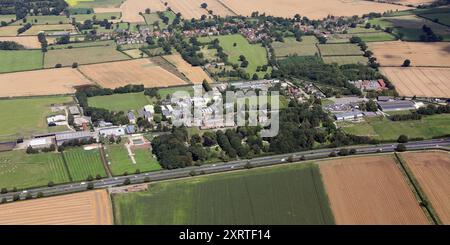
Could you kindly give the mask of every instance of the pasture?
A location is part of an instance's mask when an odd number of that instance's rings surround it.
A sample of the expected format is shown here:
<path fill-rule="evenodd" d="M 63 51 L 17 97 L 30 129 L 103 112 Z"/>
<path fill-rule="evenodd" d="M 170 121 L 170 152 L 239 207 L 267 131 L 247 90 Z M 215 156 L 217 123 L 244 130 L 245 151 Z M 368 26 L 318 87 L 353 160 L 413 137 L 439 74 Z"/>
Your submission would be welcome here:
<path fill-rule="evenodd" d="M 145 96 L 143 92 L 139 93 L 133 93 L 117 94 L 102 96 L 88 97 L 88 103 L 90 107 L 102 108 L 107 109 L 111 111 L 122 111 L 126 112 L 130 110 L 136 110 L 140 109 L 144 106 L 149 104 L 151 102 L 147 96 Z"/>
<path fill-rule="evenodd" d="M 75 42 L 67 44 L 58 44 L 50 45 L 48 49 L 52 50 L 55 49 L 64 49 L 77 48 L 88 47 L 107 46 L 115 46 L 115 42 L 111 40 L 108 40 L 104 41 L 93 41 Z"/>
<path fill-rule="evenodd" d="M 379 70 L 395 85 L 396 89 L 401 96 L 406 96 L 411 97 L 415 96 L 420 97 L 429 97 L 446 98 L 450 97 L 450 82 L 448 79 L 450 76 L 450 68 L 424 67 L 410 67 L 406 68 L 400 67 L 383 67 Z"/>
<path fill-rule="evenodd" d="M 49 95 L 70 94 L 75 92 L 74 86 L 79 86 L 89 84 L 93 84 L 75 69 L 69 68 L 60 68 L 58 69 L 45 69 L 41 70 L 20 72 L 0 74 L 0 87 L 2 88 L 0 91 L 0 97 L 30 96 L 39 95 Z"/>
<path fill-rule="evenodd" d="M 68 4 L 72 7 L 83 8 L 89 8 L 108 7 L 117 7 L 126 0 L 67 0 Z"/>
<path fill-rule="evenodd" d="M 249 63 L 245 69 L 247 73 L 251 76 L 255 73 L 257 73 L 260 77 L 264 77 L 265 72 L 256 72 L 258 66 L 268 65 L 267 53 L 265 49 L 259 44 L 251 44 L 242 36 L 238 34 L 233 35 L 228 35 L 213 37 L 213 39 L 217 38 L 219 40 L 219 44 L 223 49 L 225 53 L 229 55 L 229 62 L 240 65 L 241 62 L 239 60 L 240 55 L 244 55 Z M 270 70 L 267 71 L 270 73 Z M 233 45 L 236 44 L 236 46 Z"/>
<path fill-rule="evenodd" d="M 444 25 L 450 26 L 450 17 L 449 13 L 435 13 L 433 14 L 426 14 L 420 15 L 420 16 L 428 19 L 432 21 L 437 22 Z"/>
<path fill-rule="evenodd" d="M 363 56 L 326 56 L 322 57 L 323 61 L 328 64 L 335 63 L 339 64 L 337 65 L 356 64 L 358 63 L 363 64 L 367 64 L 368 62 L 368 58 Z"/>
<path fill-rule="evenodd" d="M 106 178 L 106 172 L 103 166 L 102 159 L 101 161 L 100 153 L 98 149 L 92 150 L 85 150 L 82 148 L 75 148 L 63 151 L 63 156 L 68 168 L 70 175 L 72 181 L 85 181 L 90 175 L 94 178 L 99 175 Z"/>
<path fill-rule="evenodd" d="M 51 197 L 7 204 L 3 205 L 0 210 L 0 224 L 3 225 L 113 225 L 113 218 L 112 207 L 109 196 L 106 190 L 92 191 Z"/>
<path fill-rule="evenodd" d="M 186 84 L 187 83 L 178 77 L 164 69 L 156 65 L 148 59 L 134 59 L 134 60 L 115 62 L 97 64 L 81 66 L 79 69 L 82 73 L 103 87 L 110 88 L 114 88 L 131 84 L 142 84 L 146 87 L 166 87 Z"/>
<path fill-rule="evenodd" d="M 95 47 L 78 48 L 68 49 L 60 49 L 50 50 L 45 54 L 44 61 L 44 67 L 55 67 L 56 64 L 60 64 L 63 66 L 71 66 L 75 61 L 79 64 L 90 64 L 97 63 L 130 59 L 128 56 L 118 51 L 112 46 L 99 46 Z"/>
<path fill-rule="evenodd" d="M 406 161 L 406 165 L 411 171 L 415 178 L 436 212 L 442 223 L 447 225 L 450 224 L 450 196 L 447 194 L 450 193 L 450 182 L 448 181 L 450 178 L 450 155 L 446 152 L 409 152 L 407 153 L 401 153 L 401 158 Z"/>
<path fill-rule="evenodd" d="M 40 32 L 43 31 L 46 33 L 51 33 L 55 32 L 64 31 L 75 32 L 75 27 L 70 24 L 59 24 L 47 25 L 43 24 L 45 25 L 32 25 L 32 27 L 23 33 L 19 34 L 22 36 L 27 35 L 36 35 Z"/>
<path fill-rule="evenodd" d="M 329 160 L 320 163 L 320 169 L 333 212 L 335 216 L 336 223 L 345 225 L 392 224 L 429 224 L 424 212 L 421 209 L 418 202 L 400 170 L 397 166 L 392 155 L 386 155 L 384 156 L 377 156 L 346 158 L 335 160 Z"/>
<path fill-rule="evenodd" d="M 361 55 L 364 53 L 363 52 L 358 45 L 349 43 L 346 43 L 342 44 L 320 44 L 318 45 L 320 52 L 321 56 L 338 56 L 357 55 Z"/>
<path fill-rule="evenodd" d="M 11 99 L 0 99 L 0 117 L 3 120 L 0 120 L 0 138 L 14 138 L 14 136 L 29 136 L 33 134 L 44 133 L 48 132 L 48 129 L 46 121 L 46 116 L 52 115 L 51 106 L 53 104 L 60 104 L 72 102 L 72 98 L 68 96 L 54 96 L 50 97 L 21 98 Z"/>
<path fill-rule="evenodd" d="M 134 174 L 138 170 L 141 172 L 147 172 L 151 171 L 160 170 L 161 167 L 156 159 L 152 155 L 149 149 L 136 149 L 132 150 L 136 163 L 135 165 L 130 158 L 127 150 L 123 144 L 117 144 L 113 145 L 106 145 L 105 149 L 108 156 L 107 158 L 110 163 L 109 166 L 114 176 L 123 175 L 125 172 L 129 174 Z"/>
<path fill-rule="evenodd" d="M 424 116 L 421 120 L 401 121 L 391 121 L 387 119 L 374 118 L 368 119 L 364 122 L 360 123 L 343 123 L 339 124 L 345 132 L 356 135 L 365 136 L 370 136 L 380 140 L 397 140 L 399 136 L 403 134 L 408 136 L 410 138 L 423 138 L 428 139 L 435 137 L 446 135 L 450 132 L 450 126 L 449 122 L 450 118 L 450 114 L 441 114 L 439 115 Z"/>
<path fill-rule="evenodd" d="M 41 50 L 0 50 L 0 73 L 10 72 L 31 70 L 36 69 L 41 69 L 42 67 L 43 55 Z"/>
<path fill-rule="evenodd" d="M 411 62 L 411 66 L 437 66 L 439 67 L 446 66 L 450 67 L 450 59 L 448 59 L 450 51 L 450 43 L 446 42 L 410 42 L 394 41 L 392 42 L 386 42 L 372 43 L 368 44 L 369 50 L 371 50 L 374 54 L 381 66 L 396 66 L 398 67 L 402 65 L 405 59 L 409 59 Z"/>
<path fill-rule="evenodd" d="M 315 36 L 302 36 L 302 41 L 298 42 L 295 38 L 285 38 L 283 42 L 275 42 L 271 45 L 274 49 L 276 57 L 279 58 L 285 57 L 290 55 L 309 56 L 314 56 L 318 51 L 316 44 L 319 42 Z"/>
<path fill-rule="evenodd" d="M 13 187 L 22 188 L 45 186 L 51 181 L 55 183 L 64 183 L 70 181 L 69 176 L 60 153 L 50 153 L 28 154 L 24 151 L 18 151 L 0 152 L 0 188 L 8 188 L 10 191 Z"/>
<path fill-rule="evenodd" d="M 44 16 L 26 16 L 26 23 L 22 20 L 17 21 L 12 24 L 15 25 L 30 23 L 34 25 L 46 25 L 65 24 L 69 24 L 71 23 L 71 19 L 66 17 L 65 15 L 46 15 Z"/>
<path fill-rule="evenodd" d="M 360 15 L 372 12 L 382 13 L 391 10 L 406 10 L 410 7 L 389 4 L 385 3 L 379 3 L 371 1 L 364 1 L 360 0 L 352 1 L 328 0 L 325 5 L 322 1 L 308 0 L 281 0 L 277 1 L 269 0 L 248 0 L 244 1 L 238 0 L 219 0 L 234 12 L 240 15 L 249 16 L 255 11 L 269 15 L 292 18 L 296 14 L 307 17 L 310 19 L 321 19 L 327 17 L 328 15 L 341 16 L 347 16 Z"/>
<path fill-rule="evenodd" d="M 162 57 L 172 64 L 184 75 L 193 83 L 196 84 L 200 84 L 205 80 L 209 82 L 209 83 L 213 83 L 213 81 L 208 75 L 201 67 L 197 66 L 195 67 L 188 63 L 178 54 L 173 54 L 175 55 L 167 55 Z"/>
<path fill-rule="evenodd" d="M 86 20 L 93 20 L 94 16 L 96 20 L 105 20 L 103 19 L 112 20 L 116 20 L 120 19 L 121 15 L 121 13 L 119 12 L 108 12 L 106 13 L 99 13 L 87 14 L 83 14 L 71 15 L 70 18 L 75 18 L 76 21 L 82 23 Z"/>
<path fill-rule="evenodd" d="M 124 194 L 113 195 L 116 224 L 191 224 L 256 224 L 260 225 L 269 224 L 333 224 L 334 220 L 321 179 L 318 167 L 312 164 L 299 164 L 287 166 L 248 170 L 237 172 L 197 177 L 185 180 L 154 183 L 150 185 L 149 191 Z"/>
<path fill-rule="evenodd" d="M 367 42 L 377 42 L 392 41 L 396 40 L 396 37 L 391 34 L 385 32 L 379 31 L 381 32 L 377 32 L 363 33 L 354 34 L 351 36 L 356 36 L 361 38 L 362 41 Z"/>

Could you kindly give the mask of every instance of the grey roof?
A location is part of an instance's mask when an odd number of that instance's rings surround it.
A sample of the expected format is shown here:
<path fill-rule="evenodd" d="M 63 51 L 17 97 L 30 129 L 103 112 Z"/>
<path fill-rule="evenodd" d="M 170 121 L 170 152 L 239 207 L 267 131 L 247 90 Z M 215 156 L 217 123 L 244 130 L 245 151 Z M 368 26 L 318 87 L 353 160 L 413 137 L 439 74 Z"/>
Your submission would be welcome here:
<path fill-rule="evenodd" d="M 357 110 L 352 111 L 346 112 L 345 112 L 337 114 L 335 114 L 335 117 L 338 118 L 343 117 L 343 118 L 355 116 L 359 115 L 361 116 L 363 115 L 361 111 Z"/>
<path fill-rule="evenodd" d="M 92 133 L 91 132 L 83 131 L 79 131 L 75 132 L 66 132 L 56 133 L 56 140 L 58 141 L 63 140 L 67 140 L 83 138 L 92 137 Z"/>
<path fill-rule="evenodd" d="M 77 115 L 75 114 L 80 114 L 80 112 L 77 106 L 70 106 L 69 109 L 70 114 Z"/>
<path fill-rule="evenodd" d="M 396 100 L 394 101 L 385 101 L 387 102 L 379 101 L 377 102 L 381 109 L 381 110 L 385 111 L 394 110 L 400 110 L 405 109 L 403 110 L 410 109 L 415 109 L 414 104 L 412 101 L 404 100 Z"/>

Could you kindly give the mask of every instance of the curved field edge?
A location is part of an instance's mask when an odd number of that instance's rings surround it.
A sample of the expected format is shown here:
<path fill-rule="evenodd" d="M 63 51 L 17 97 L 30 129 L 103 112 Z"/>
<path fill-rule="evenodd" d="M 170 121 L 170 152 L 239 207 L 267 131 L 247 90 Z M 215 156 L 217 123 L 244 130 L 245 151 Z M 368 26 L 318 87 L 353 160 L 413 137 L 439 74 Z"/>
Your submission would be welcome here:
<path fill-rule="evenodd" d="M 149 185 L 149 191 L 124 194 L 112 194 L 115 224 L 253 224 L 334 224 L 334 219 L 322 181 L 318 165 L 308 163 L 248 170 L 231 173 L 216 174 L 188 179 L 160 182 Z"/>

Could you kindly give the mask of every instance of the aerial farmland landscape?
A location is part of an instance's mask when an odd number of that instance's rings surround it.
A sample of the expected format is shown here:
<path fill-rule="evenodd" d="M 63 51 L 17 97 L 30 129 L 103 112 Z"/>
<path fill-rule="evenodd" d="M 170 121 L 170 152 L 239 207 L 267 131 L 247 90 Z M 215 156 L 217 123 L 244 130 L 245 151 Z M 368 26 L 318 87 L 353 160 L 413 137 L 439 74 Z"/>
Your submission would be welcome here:
<path fill-rule="evenodd" d="M 167 225 L 270 225 L 364 225 L 450 225 L 450 24 L 450 1 L 446 0 L 244 0 L 0 0 L 0 225 L 148 225 L 163 227 Z"/>

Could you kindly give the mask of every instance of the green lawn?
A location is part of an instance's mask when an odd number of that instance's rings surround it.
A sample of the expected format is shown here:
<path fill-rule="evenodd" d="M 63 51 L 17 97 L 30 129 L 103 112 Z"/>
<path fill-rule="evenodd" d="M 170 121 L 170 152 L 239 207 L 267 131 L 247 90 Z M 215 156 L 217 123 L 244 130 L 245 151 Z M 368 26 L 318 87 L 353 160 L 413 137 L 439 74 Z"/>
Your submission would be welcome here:
<path fill-rule="evenodd" d="M 320 44 L 318 45 L 322 56 L 336 56 L 355 55 L 362 55 L 363 53 L 358 45 L 349 43 L 347 43 L 342 44 Z"/>
<path fill-rule="evenodd" d="M 318 42 L 317 38 L 313 36 L 303 36 L 301 42 L 297 42 L 295 38 L 285 38 L 283 42 L 274 42 L 272 45 L 274 49 L 276 57 L 285 57 L 289 55 L 292 55 L 296 54 L 300 56 L 312 56 L 319 52 L 316 46 Z"/>
<path fill-rule="evenodd" d="M 83 8 L 87 8 L 106 7 L 118 7 L 126 0 L 68 0 L 66 2 L 72 7 Z"/>
<path fill-rule="evenodd" d="M 367 64 L 368 62 L 368 58 L 363 56 L 326 56 L 322 57 L 323 61 L 328 64 L 335 63 L 339 64 L 337 65 L 354 64 L 360 63 L 363 64 Z"/>
<path fill-rule="evenodd" d="M 31 70 L 36 69 L 42 69 L 42 61 L 43 55 L 40 50 L 0 50 L 0 73 L 19 71 Z"/>
<path fill-rule="evenodd" d="M 64 158 L 67 164 L 69 171 L 71 177 L 73 181 L 81 181 L 86 180 L 89 175 L 95 178 L 97 174 L 101 175 L 102 177 L 106 177 L 106 173 L 101 159 L 99 150 L 96 149 L 87 151 L 81 148 L 73 148 L 75 149 L 70 149 L 63 152 Z"/>
<path fill-rule="evenodd" d="M 151 171 L 160 170 L 161 167 L 156 159 L 154 159 L 149 149 L 137 149 L 133 150 L 134 156 L 137 164 L 133 164 L 129 156 L 128 157 L 128 152 L 123 144 L 116 144 L 114 145 L 106 145 L 106 151 L 108 155 L 108 160 L 110 163 L 110 168 L 114 176 L 122 175 L 126 172 L 132 175 L 138 169 L 142 172 L 147 172 Z"/>
<path fill-rule="evenodd" d="M 164 88 L 158 89 L 158 94 L 159 92 L 160 97 L 164 99 L 168 94 L 172 94 L 178 91 L 187 91 L 191 96 L 194 95 L 194 90 L 193 86 L 189 85 L 191 86 L 186 86 L 174 87 Z"/>
<path fill-rule="evenodd" d="M 197 177 L 186 180 L 178 180 L 151 184 L 149 191 L 113 195 L 114 215 L 116 224 L 152 224 L 156 225 L 179 224 L 195 225 L 199 224 L 234 225 L 246 224 L 250 225 L 281 224 L 333 224 L 334 220 L 321 179 L 319 168 L 312 164 L 297 164 L 295 165 L 248 170 L 237 172 Z"/>
<path fill-rule="evenodd" d="M 47 185 L 51 180 L 55 183 L 64 183 L 70 181 L 60 153 L 50 153 L 26 154 L 25 151 L 10 151 L 0 153 L 0 188 L 4 187 L 10 189 L 14 187 L 21 188 L 25 188 L 43 186 Z"/>
<path fill-rule="evenodd" d="M 113 111 L 122 111 L 126 112 L 130 110 L 136 110 L 141 108 L 146 105 L 150 104 L 151 102 L 147 96 L 145 96 L 143 92 L 139 93 L 134 93 L 116 94 L 104 96 L 100 96 L 90 97 L 88 101 L 89 106 L 94 107 L 107 109 Z"/>
<path fill-rule="evenodd" d="M 60 49 L 50 50 L 45 54 L 44 61 L 45 67 L 55 67 L 56 64 L 60 64 L 63 66 L 71 66 L 75 61 L 79 64 L 84 64 L 99 63 L 103 62 L 123 60 L 130 59 L 128 56 L 116 50 L 114 46 L 100 46 L 98 47 L 75 48 L 73 49 Z"/>
<path fill-rule="evenodd" d="M 256 71 L 257 66 L 267 65 L 268 63 L 266 50 L 259 44 L 250 44 L 243 36 L 239 34 L 233 35 L 215 36 L 211 39 L 219 38 L 220 46 L 223 48 L 225 53 L 229 55 L 229 62 L 236 64 L 242 63 L 239 60 L 240 55 L 244 55 L 249 63 L 248 67 L 244 69 L 252 76 Z M 258 72 L 258 77 L 263 77 L 266 72 Z M 236 47 L 234 47 L 234 43 L 236 43 Z M 270 74 L 270 70 L 266 73 Z"/>
<path fill-rule="evenodd" d="M 439 115 L 426 116 L 417 121 L 415 120 L 394 122 L 387 119 L 373 118 L 364 123 L 345 123 L 343 128 L 346 132 L 357 135 L 368 136 L 372 136 L 381 140 L 396 140 L 400 135 L 404 134 L 411 138 L 417 138 L 419 137 L 427 139 L 438 136 L 442 136 L 450 133 L 450 114 L 443 114 Z"/>
<path fill-rule="evenodd" d="M 351 36 L 356 36 L 361 38 L 362 41 L 367 42 L 376 42 L 391 41 L 396 40 L 396 37 L 391 34 L 384 32 L 375 32 L 371 33 L 365 33 L 355 34 Z"/>
<path fill-rule="evenodd" d="M 46 122 L 46 116 L 51 115 L 52 113 L 50 108 L 52 104 L 61 104 L 73 101 L 72 97 L 66 96 L 54 96 L 50 97 L 19 98 L 15 99 L 0 99 L 0 139 L 15 139 L 19 136 L 30 136 L 33 134 L 42 133 L 46 133 L 49 129 Z"/>

